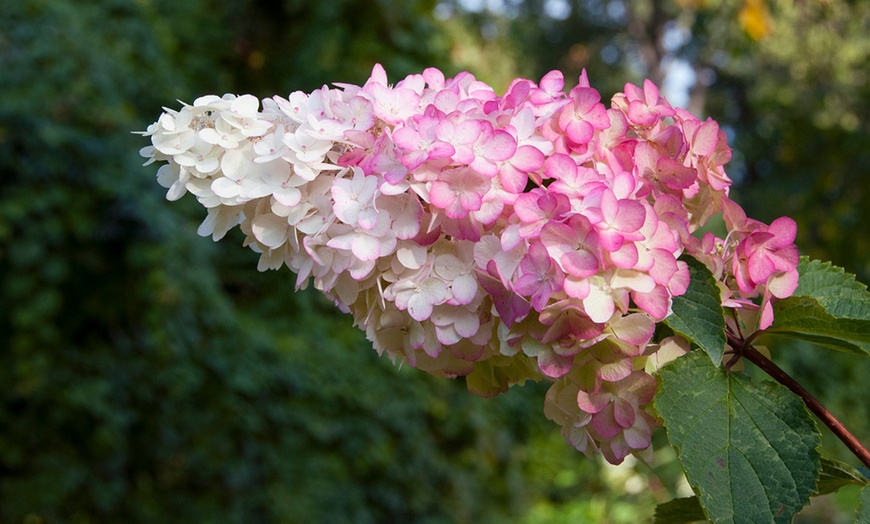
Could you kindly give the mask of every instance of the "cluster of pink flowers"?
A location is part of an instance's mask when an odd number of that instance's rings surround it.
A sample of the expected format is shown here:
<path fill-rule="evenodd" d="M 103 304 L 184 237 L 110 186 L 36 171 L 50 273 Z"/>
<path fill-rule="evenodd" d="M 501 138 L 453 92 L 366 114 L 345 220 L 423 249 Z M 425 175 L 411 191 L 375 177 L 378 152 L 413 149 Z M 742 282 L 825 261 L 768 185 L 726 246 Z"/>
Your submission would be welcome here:
<path fill-rule="evenodd" d="M 287 266 L 297 274 L 297 289 L 312 283 L 353 316 L 378 351 L 439 376 L 485 375 L 493 394 L 527 378 L 552 380 L 544 411 L 572 445 L 585 452 L 601 451 L 610 462 L 619 463 L 630 453 L 648 453 L 655 417 L 650 405 L 657 384 L 650 372 L 689 348 L 679 336 L 653 342 L 655 326 L 669 315 L 673 297 L 683 294 L 690 283 L 687 265 L 678 259 L 684 252 L 704 261 L 721 283 L 723 305 L 757 313 L 762 329 L 772 322 L 771 301 L 791 295 L 797 283 L 794 221 L 782 217 L 769 226 L 750 219 L 727 197 L 730 181 L 722 167 L 731 157 L 724 133 L 713 120 L 702 121 L 667 102 L 649 80 L 641 88 L 630 84 L 605 107 L 583 73 L 577 86 L 565 94 L 562 73 L 553 71 L 538 83 L 517 78 L 502 97 L 467 72 L 450 79 L 434 68 L 391 85 L 378 65 L 364 86 L 345 85 L 259 101 L 251 95 L 205 96 L 177 111 L 168 109 L 144 134 L 152 140 L 142 155 L 163 163 L 157 175 L 171 201 L 190 191 L 209 212 L 199 231 L 217 240 L 238 224 L 246 235 L 246 245 L 260 253 L 260 270 Z M 690 234 L 722 210 L 730 231 L 726 239 Z"/>

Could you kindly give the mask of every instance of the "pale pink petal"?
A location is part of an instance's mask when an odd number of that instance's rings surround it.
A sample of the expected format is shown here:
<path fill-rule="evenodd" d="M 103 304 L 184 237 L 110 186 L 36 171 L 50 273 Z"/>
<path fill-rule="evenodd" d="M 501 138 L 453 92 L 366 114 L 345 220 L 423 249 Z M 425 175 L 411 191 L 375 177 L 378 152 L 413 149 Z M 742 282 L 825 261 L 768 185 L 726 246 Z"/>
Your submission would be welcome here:
<path fill-rule="evenodd" d="M 563 284 L 563 288 L 567 296 L 581 300 L 586 298 L 589 294 L 590 288 L 589 280 L 586 278 L 576 278 L 571 276 L 567 276 Z"/>
<path fill-rule="evenodd" d="M 795 221 L 789 217 L 780 217 L 773 221 L 767 230 L 774 235 L 775 240 L 769 243 L 770 247 L 775 249 L 789 246 L 794 242 L 797 230 L 797 225 Z"/>
<path fill-rule="evenodd" d="M 583 299 L 584 308 L 588 316 L 596 323 L 603 323 L 608 321 L 613 315 L 615 311 L 615 303 L 612 296 L 597 286 L 591 286 L 588 296 Z"/>
<path fill-rule="evenodd" d="M 494 161 L 503 161 L 512 157 L 517 149 L 517 143 L 515 138 L 505 131 L 501 130 L 496 130 L 491 138 L 486 142 L 485 155 L 487 159 Z"/>
<path fill-rule="evenodd" d="M 597 257 L 589 251 L 584 249 L 580 249 L 564 253 L 559 260 L 565 271 L 570 274 L 581 278 L 591 276 L 597 272 L 599 265 Z"/>
<path fill-rule="evenodd" d="M 561 92 L 564 87 L 564 78 L 562 72 L 558 70 L 552 70 L 543 77 L 540 82 L 540 87 L 549 93 L 554 93 Z"/>
<path fill-rule="evenodd" d="M 764 330 L 771 326 L 774 320 L 774 316 L 773 307 L 769 295 L 765 295 L 762 303 L 761 310 L 761 314 L 759 320 L 759 330 Z"/>
<path fill-rule="evenodd" d="M 351 242 L 351 249 L 354 255 L 361 260 L 366 261 L 375 260 L 380 256 L 381 248 L 381 244 L 377 238 L 364 234 L 356 234 Z"/>
<path fill-rule="evenodd" d="M 447 345 L 452 345 L 458 343 L 463 337 L 457 332 L 452 324 L 447 326 L 436 326 L 435 330 L 438 341 L 442 344 Z"/>
<path fill-rule="evenodd" d="M 709 156 L 713 154 L 718 143 L 719 139 L 719 128 L 717 123 L 712 120 L 708 120 L 700 126 L 692 140 L 692 149 L 697 155 L 704 156 Z"/>
<path fill-rule="evenodd" d="M 632 292 L 631 297 L 635 304 L 657 321 L 664 320 L 669 313 L 670 299 L 670 295 L 665 287 L 658 285 L 650 292 L 638 293 L 640 292 Z"/>
<path fill-rule="evenodd" d="M 477 334 L 480 327 L 480 323 L 479 318 L 476 314 L 468 312 L 467 314 L 463 314 L 458 317 L 454 323 L 454 328 L 458 334 L 465 338 L 470 338 Z"/>
<path fill-rule="evenodd" d="M 627 233 L 636 231 L 641 228 L 645 220 L 646 214 L 646 210 L 641 203 L 633 200 L 624 199 L 619 201 L 619 207 L 613 223 L 618 227 L 620 231 Z"/>
<path fill-rule="evenodd" d="M 611 279 L 610 284 L 612 288 L 624 288 L 643 293 L 648 293 L 652 291 L 656 285 L 654 279 L 647 274 L 641 272 L 628 270 L 617 270 Z"/>
<path fill-rule="evenodd" d="M 448 292 L 447 285 L 441 280 L 437 278 L 427 278 L 420 287 L 418 291 L 420 295 L 433 304 L 440 304 L 447 298 Z"/>
<path fill-rule="evenodd" d="M 639 255 L 636 245 L 632 242 L 626 242 L 621 245 L 619 249 L 610 253 L 609 254 L 611 260 L 616 267 L 627 269 L 633 268 L 638 262 Z"/>
<path fill-rule="evenodd" d="M 476 296 L 479 289 L 477 281 L 471 274 L 466 274 L 455 279 L 453 282 L 451 287 L 454 297 L 458 303 L 465 305 L 470 304 Z"/>
<path fill-rule="evenodd" d="M 239 196 L 241 192 L 241 185 L 235 181 L 225 177 L 221 177 L 214 180 L 211 185 L 211 190 L 218 196 L 222 198 L 234 198 Z"/>
<path fill-rule="evenodd" d="M 471 343 L 468 341 L 463 341 L 450 347 L 450 353 L 458 359 L 467 362 L 476 362 L 480 360 L 485 350 L 483 346 Z M 473 368 L 470 368 L 467 372 L 464 370 L 456 375 L 461 376 L 469 374 Z"/>
<path fill-rule="evenodd" d="M 388 84 L 388 80 L 386 72 L 382 65 L 380 63 L 376 63 L 372 68 L 372 72 L 370 76 L 370 82 L 380 84 L 385 86 Z"/>
<path fill-rule="evenodd" d="M 619 384 L 620 389 L 631 393 L 636 397 L 638 405 L 643 405 L 648 403 L 652 400 L 657 388 L 657 381 L 653 376 L 643 371 L 635 371 L 628 377 Z"/>
<path fill-rule="evenodd" d="M 690 283 L 690 275 L 687 264 L 682 261 L 676 261 L 677 269 L 667 286 L 668 292 L 669 290 L 672 296 L 679 296 L 684 294 L 687 290 Z"/>
<path fill-rule="evenodd" d="M 522 145 L 516 149 L 516 151 L 510 159 L 510 163 L 516 168 L 526 172 L 539 170 L 544 165 L 545 161 L 545 156 L 538 148 L 530 145 Z"/>
<path fill-rule="evenodd" d="M 425 69 L 422 74 L 424 79 L 431 89 L 439 90 L 443 88 L 445 82 L 445 78 L 443 73 L 439 69 L 430 67 Z"/>
<path fill-rule="evenodd" d="M 614 362 L 603 363 L 597 372 L 597 376 L 602 380 L 608 382 L 619 382 L 632 374 L 632 358 L 616 358 Z"/>
<path fill-rule="evenodd" d="M 632 404 L 621 398 L 617 398 L 614 403 L 614 420 L 623 428 L 629 428 L 634 425 L 636 416 L 636 408 Z"/>
<path fill-rule="evenodd" d="M 552 378 L 558 378 L 565 375 L 572 368 L 573 357 L 563 357 L 551 351 L 549 351 L 538 356 L 537 360 L 538 366 L 544 374 Z"/>
<path fill-rule="evenodd" d="M 499 180 L 503 188 L 508 192 L 514 194 L 521 194 L 525 189 L 528 183 L 529 178 L 526 172 L 513 166 L 513 165 L 510 163 L 503 165 L 499 171 Z"/>
<path fill-rule="evenodd" d="M 410 127 L 404 127 L 394 131 L 391 136 L 394 143 L 401 148 L 408 150 L 414 150 L 419 148 L 421 142 L 421 138 L 417 130 Z"/>
<path fill-rule="evenodd" d="M 577 398 L 578 407 L 582 410 L 587 413 L 593 414 L 601 412 L 612 400 L 612 396 L 608 393 L 601 392 L 601 393 L 592 394 L 581 389 L 578 391 Z"/>
<path fill-rule="evenodd" d="M 447 183 L 439 180 L 434 182 L 433 183 L 429 191 L 429 198 L 431 203 L 437 207 L 444 209 L 450 206 L 456 200 L 456 194 Z"/>
<path fill-rule="evenodd" d="M 475 211 L 480 209 L 482 204 L 482 198 L 477 192 L 467 191 L 459 194 L 459 200 L 464 210 L 469 211 Z M 460 217 L 450 217 L 453 218 L 462 218 Z M 464 217 L 467 213 L 461 215 Z"/>
<path fill-rule="evenodd" d="M 776 297 L 781 299 L 791 296 L 797 288 L 799 283 L 799 275 L 797 271 L 791 271 L 789 272 L 779 272 L 772 275 L 767 283 L 767 287 L 771 294 Z"/>
<path fill-rule="evenodd" d="M 573 112 L 567 107 L 563 112 L 564 118 L 560 117 L 560 126 L 564 120 L 564 126 L 567 137 L 575 144 L 586 144 L 593 138 L 594 132 L 593 126 L 588 122 L 584 120 L 580 120 L 576 119 Z"/>
<path fill-rule="evenodd" d="M 452 139 L 455 143 L 470 144 L 476 141 L 485 127 L 483 121 L 473 120 L 465 120 L 453 127 Z M 443 137 L 442 140 L 447 141 Z"/>
<path fill-rule="evenodd" d="M 611 329 L 616 337 L 631 344 L 639 346 L 644 346 L 649 342 L 655 331 L 655 323 L 649 316 L 639 313 L 633 313 L 620 318 L 611 323 Z"/>
<path fill-rule="evenodd" d="M 645 103 L 639 100 L 634 100 L 629 103 L 627 116 L 631 122 L 643 126 L 648 126 L 652 124 L 657 120 L 657 116 L 649 108 Z"/>
<path fill-rule="evenodd" d="M 553 178 L 558 180 L 571 179 L 576 178 L 578 171 L 578 167 L 573 158 L 565 154 L 560 153 L 556 153 L 546 159 L 544 166 L 544 174 L 549 178 Z"/>
<path fill-rule="evenodd" d="M 286 242 L 289 225 L 286 218 L 267 213 L 258 215 L 254 219 L 251 224 L 252 231 L 257 240 L 268 247 L 273 249 L 281 246 Z"/>
<path fill-rule="evenodd" d="M 490 261 L 487 266 L 487 271 L 485 272 L 479 269 L 475 270 L 481 287 L 491 296 L 498 315 L 503 323 L 510 328 L 517 321 L 523 318 L 529 313 L 531 306 L 528 301 L 516 293 L 505 288 L 496 265 L 495 261 Z"/>
<path fill-rule="evenodd" d="M 593 415 L 592 420 L 592 424 L 595 429 L 603 439 L 610 439 L 614 437 L 624 430 L 615 420 L 613 409 L 613 405 L 609 404 L 606 408 L 600 412 Z"/>
<path fill-rule="evenodd" d="M 415 294 L 409 299 L 407 310 L 411 317 L 416 320 L 421 322 L 429 318 L 433 309 L 433 305 L 419 294 Z"/>
<path fill-rule="evenodd" d="M 631 448 L 636 450 L 647 448 L 651 442 L 652 430 L 650 422 L 648 421 L 649 415 L 641 411 L 636 418 L 632 427 L 623 432 L 623 436 L 627 445 Z"/>
<path fill-rule="evenodd" d="M 470 167 L 477 172 L 489 178 L 495 177 L 498 173 L 498 167 L 495 163 L 484 156 L 475 156 L 469 163 L 469 167 Z"/>

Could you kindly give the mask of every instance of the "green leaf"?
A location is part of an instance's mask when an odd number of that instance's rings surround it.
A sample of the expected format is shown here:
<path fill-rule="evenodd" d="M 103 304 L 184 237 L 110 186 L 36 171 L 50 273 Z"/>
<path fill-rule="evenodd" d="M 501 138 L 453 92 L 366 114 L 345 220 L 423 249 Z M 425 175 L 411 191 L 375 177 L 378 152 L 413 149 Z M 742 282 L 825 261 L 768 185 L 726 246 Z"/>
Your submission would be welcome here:
<path fill-rule="evenodd" d="M 820 458 L 821 468 L 816 491 L 813 496 L 823 495 L 832 493 L 847 485 L 869 485 L 870 481 L 861 474 L 858 470 L 847 464 L 833 459 Z M 708 520 L 697 496 L 692 497 L 680 498 L 661 504 L 656 507 L 654 524 L 685 524 Z"/>
<path fill-rule="evenodd" d="M 827 336 L 821 336 L 808 333 L 784 331 L 767 331 L 773 334 L 811 342 L 818 345 L 832 349 L 857 354 L 862 356 L 866 355 L 866 351 L 862 346 L 849 342 Z"/>
<path fill-rule="evenodd" d="M 541 379 L 540 373 L 528 358 L 509 357 L 502 355 L 495 356 L 475 363 L 473 371 L 466 378 L 466 385 L 470 393 L 486 398 L 493 397 L 508 390 L 511 385 L 522 384 L 529 379 L 537 381 Z"/>
<path fill-rule="evenodd" d="M 793 296 L 777 302 L 774 307 L 775 317 L 773 325 L 765 332 L 803 339 L 828 347 L 864 355 L 870 355 L 870 320 L 850 318 L 839 318 L 830 313 L 817 298 L 806 296 Z M 853 305 L 858 303 L 853 301 Z"/>
<path fill-rule="evenodd" d="M 707 518 L 697 496 L 692 497 L 680 498 L 661 504 L 656 507 L 654 524 L 683 524 L 701 521 L 707 521 Z"/>
<path fill-rule="evenodd" d="M 860 491 L 859 497 L 860 505 L 856 513 L 854 524 L 870 524 L 870 487 L 866 487 Z"/>
<path fill-rule="evenodd" d="M 870 293 L 865 285 L 857 281 L 854 276 L 828 262 L 822 262 L 802 257 L 798 269 L 800 276 L 799 285 L 793 296 L 777 302 L 774 307 L 775 321 L 766 332 L 805 340 L 829 348 L 862 355 L 870 355 Z"/>
<path fill-rule="evenodd" d="M 693 351 L 663 368 L 660 373 L 661 381 L 654 405 L 664 421 L 670 443 L 676 448 L 690 484 L 698 495 L 709 518 L 718 524 L 741 522 L 768 522 L 787 523 L 806 503 L 815 490 L 820 464 L 818 450 L 820 436 L 802 401 L 785 388 L 772 382 L 754 384 L 746 377 L 715 367 L 701 352 Z"/>
<path fill-rule="evenodd" d="M 821 468 L 817 485 L 817 495 L 822 495 L 834 492 L 847 485 L 866 485 L 870 484 L 870 480 L 864 477 L 858 470 L 847 464 L 836 460 L 825 458 L 821 458 Z"/>
<path fill-rule="evenodd" d="M 799 285 L 793 295 L 813 297 L 818 300 L 821 306 L 831 315 L 838 318 L 845 318 L 870 320 L 870 295 L 865 284 L 858 282 L 854 275 L 845 272 L 843 268 L 834 266 L 829 262 L 823 262 L 802 257 L 798 269 L 800 276 Z"/>
<path fill-rule="evenodd" d="M 673 312 L 664 322 L 673 330 L 697 345 L 707 353 L 714 364 L 718 366 L 722 360 L 726 343 L 724 311 L 721 306 L 720 292 L 713 275 L 704 264 L 690 256 L 683 256 L 679 259 L 688 264 L 690 273 L 690 284 L 685 294 L 674 298 L 672 308 Z"/>

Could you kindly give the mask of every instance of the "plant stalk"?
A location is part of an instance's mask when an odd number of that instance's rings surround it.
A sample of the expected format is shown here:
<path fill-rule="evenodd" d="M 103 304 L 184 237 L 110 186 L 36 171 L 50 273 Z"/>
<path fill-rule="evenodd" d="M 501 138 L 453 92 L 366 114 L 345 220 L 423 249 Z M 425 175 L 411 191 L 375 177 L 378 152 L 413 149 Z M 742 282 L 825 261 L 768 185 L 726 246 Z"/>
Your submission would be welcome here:
<path fill-rule="evenodd" d="M 751 345 L 729 333 L 728 338 L 729 344 L 742 356 L 760 368 L 778 382 L 800 397 L 811 412 L 817 416 L 847 447 L 864 465 L 870 468 L 870 452 L 832 413 L 794 379 Z"/>

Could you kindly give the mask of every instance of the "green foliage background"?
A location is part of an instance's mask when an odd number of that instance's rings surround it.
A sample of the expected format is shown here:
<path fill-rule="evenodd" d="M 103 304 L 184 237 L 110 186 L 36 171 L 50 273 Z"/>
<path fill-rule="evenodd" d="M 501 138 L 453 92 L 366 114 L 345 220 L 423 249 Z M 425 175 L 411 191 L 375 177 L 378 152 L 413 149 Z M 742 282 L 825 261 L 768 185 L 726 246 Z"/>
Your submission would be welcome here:
<path fill-rule="evenodd" d="M 664 447 L 651 468 L 638 468 L 644 490 L 624 488 L 634 474 L 605 469 L 571 450 L 541 413 L 543 387 L 530 385 L 489 401 L 468 396 L 461 381 L 436 380 L 378 358 L 348 320 L 314 292 L 294 294 L 288 271 L 257 273 L 255 257 L 234 233 L 218 245 L 195 235 L 203 211 L 189 198 L 170 206 L 135 152 L 145 143 L 130 130 L 144 129 L 166 107 L 207 93 L 248 92 L 263 97 L 338 81 L 362 82 L 375 61 L 383 63 L 393 80 L 433 65 L 451 74 L 466 68 L 502 89 L 516 75 L 536 77 L 555 67 L 575 76 L 583 66 L 606 98 L 626 81 L 665 77 L 667 60 L 684 59 L 704 78 L 692 93 L 693 109 L 712 115 L 734 135 L 736 193 L 751 215 L 766 220 L 788 213 L 800 222 L 799 248 L 815 257 L 832 259 L 867 281 L 870 275 L 868 91 L 865 84 L 870 46 L 867 4 L 831 1 L 818 8 L 768 1 L 771 32 L 759 41 L 746 35 L 739 1 L 571 2 L 568 17 L 552 17 L 541 0 L 506 0 L 503 10 L 469 9 L 475 2 L 400 1 L 214 0 L 0 0 L 0 522 L 634 522 L 652 514 L 652 507 L 675 496 L 679 468 Z M 794 347 L 777 355 L 867 443 L 870 435 L 865 366 L 810 348 Z M 674 24 L 689 28 L 692 38 L 671 49 L 655 45 Z"/>

